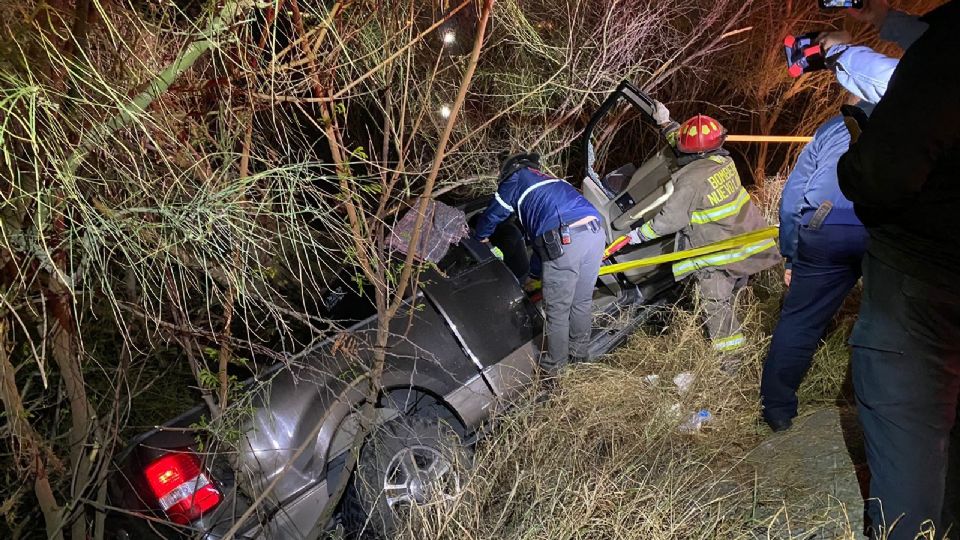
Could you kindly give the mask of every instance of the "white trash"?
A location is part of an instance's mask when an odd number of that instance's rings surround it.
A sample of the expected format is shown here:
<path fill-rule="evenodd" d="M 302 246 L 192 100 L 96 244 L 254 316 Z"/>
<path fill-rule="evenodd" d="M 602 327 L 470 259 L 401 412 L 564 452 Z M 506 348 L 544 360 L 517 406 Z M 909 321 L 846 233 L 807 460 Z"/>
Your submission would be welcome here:
<path fill-rule="evenodd" d="M 681 403 L 673 403 L 668 410 L 669 415 L 674 419 L 679 421 L 682 417 L 683 413 L 682 414 Z"/>
<path fill-rule="evenodd" d="M 676 375 L 673 379 L 673 383 L 681 394 L 683 394 L 687 392 L 696 380 L 696 376 L 690 372 L 683 372 Z"/>

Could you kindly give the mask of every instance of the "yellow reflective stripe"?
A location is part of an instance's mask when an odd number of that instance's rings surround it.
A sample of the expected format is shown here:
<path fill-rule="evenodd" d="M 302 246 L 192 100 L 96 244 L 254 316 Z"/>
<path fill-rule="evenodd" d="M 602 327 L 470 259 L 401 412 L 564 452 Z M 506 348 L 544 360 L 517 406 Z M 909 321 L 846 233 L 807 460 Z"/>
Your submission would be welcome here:
<path fill-rule="evenodd" d="M 690 259 L 673 264 L 673 272 L 676 279 L 703 268 L 721 266 L 731 264 L 745 260 L 751 256 L 771 248 L 776 248 L 776 242 L 772 239 L 768 239 L 744 245 L 739 248 L 723 251 L 700 257 Z"/>
<path fill-rule="evenodd" d="M 713 349 L 719 351 L 727 351 L 739 348 L 745 344 L 745 337 L 741 332 L 728 337 L 713 340 Z"/>
<path fill-rule="evenodd" d="M 713 156 L 709 156 L 711 157 L 707 158 L 719 164 L 724 164 L 727 162 L 722 157 L 715 155 Z"/>
<path fill-rule="evenodd" d="M 665 133 L 665 137 L 667 141 L 670 146 L 676 146 L 679 133 L 679 129 L 675 129 Z"/>
<path fill-rule="evenodd" d="M 691 223 L 700 224 L 713 222 L 736 215 L 741 211 L 742 207 L 750 201 L 750 196 L 742 187 L 736 198 L 731 202 L 716 206 L 706 210 L 696 211 L 691 214 Z"/>
<path fill-rule="evenodd" d="M 647 239 L 654 239 L 660 237 L 652 228 L 650 222 L 646 222 L 640 229 L 640 233 Z"/>

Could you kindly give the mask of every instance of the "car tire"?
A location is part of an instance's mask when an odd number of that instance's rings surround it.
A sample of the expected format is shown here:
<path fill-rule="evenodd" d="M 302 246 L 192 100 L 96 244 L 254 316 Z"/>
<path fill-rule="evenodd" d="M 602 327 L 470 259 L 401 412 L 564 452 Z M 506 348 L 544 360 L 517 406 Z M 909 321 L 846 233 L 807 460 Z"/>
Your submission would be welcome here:
<path fill-rule="evenodd" d="M 473 453 L 464 445 L 458 431 L 437 419 L 417 417 L 401 417 L 382 424 L 367 440 L 362 450 L 350 484 L 344 497 L 341 518 L 350 537 L 368 539 L 391 538 L 403 523 L 405 513 L 413 506 L 455 498 L 463 488 Z"/>

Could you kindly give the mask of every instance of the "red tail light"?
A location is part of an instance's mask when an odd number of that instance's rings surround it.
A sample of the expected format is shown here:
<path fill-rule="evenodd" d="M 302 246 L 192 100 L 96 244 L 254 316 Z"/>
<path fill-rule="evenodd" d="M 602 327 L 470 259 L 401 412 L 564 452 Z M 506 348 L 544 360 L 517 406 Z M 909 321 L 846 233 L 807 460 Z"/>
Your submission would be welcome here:
<path fill-rule="evenodd" d="M 152 492 L 171 521 L 183 525 L 190 523 L 219 504 L 223 498 L 221 493 L 202 469 L 198 456 L 188 451 L 184 451 L 165 455 L 145 467 L 145 475 Z"/>

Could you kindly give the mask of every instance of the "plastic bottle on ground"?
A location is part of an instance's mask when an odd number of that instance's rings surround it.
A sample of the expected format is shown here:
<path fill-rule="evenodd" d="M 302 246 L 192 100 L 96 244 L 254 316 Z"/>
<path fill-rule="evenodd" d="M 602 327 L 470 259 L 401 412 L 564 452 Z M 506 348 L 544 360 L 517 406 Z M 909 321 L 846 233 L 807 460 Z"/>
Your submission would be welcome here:
<path fill-rule="evenodd" d="M 698 432 L 704 424 L 712 420 L 713 416 L 709 410 L 705 409 L 700 409 L 689 417 L 679 428 L 680 431 L 686 433 Z"/>

